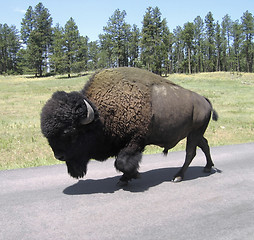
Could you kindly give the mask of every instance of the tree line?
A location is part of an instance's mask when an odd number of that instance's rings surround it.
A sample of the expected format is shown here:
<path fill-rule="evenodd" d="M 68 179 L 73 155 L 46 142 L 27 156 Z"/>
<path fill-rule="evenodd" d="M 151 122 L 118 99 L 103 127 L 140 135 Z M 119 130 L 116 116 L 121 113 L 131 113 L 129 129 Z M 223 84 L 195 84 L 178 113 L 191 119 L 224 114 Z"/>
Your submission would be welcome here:
<path fill-rule="evenodd" d="M 171 32 L 168 27 L 166 19 L 162 15 L 158 7 L 148 7 L 144 15 L 141 30 L 135 24 L 131 26 L 125 20 L 127 12 L 116 9 L 103 28 L 103 33 L 99 35 L 97 41 L 89 41 L 88 37 L 81 36 L 73 18 L 69 19 L 63 27 L 58 24 L 53 28 L 52 23 L 53 21 L 48 9 L 40 3 L 33 7 L 29 6 L 22 21 L 20 34 L 15 26 L 9 26 L 5 24 L 0 24 L 0 74 L 20 74 L 29 73 L 38 76 L 45 74 L 66 74 L 70 77 L 74 73 L 103 68 L 126 66 L 145 68 L 157 74 L 182 73 L 192 73 L 222 71 L 253 72 L 254 45 L 253 41 L 254 29 L 254 16 L 248 11 L 244 12 L 240 20 L 233 21 L 228 14 L 224 16 L 221 22 L 215 20 L 209 11 L 203 20 L 199 15 L 191 22 L 185 23 L 182 27 L 178 26 Z"/>

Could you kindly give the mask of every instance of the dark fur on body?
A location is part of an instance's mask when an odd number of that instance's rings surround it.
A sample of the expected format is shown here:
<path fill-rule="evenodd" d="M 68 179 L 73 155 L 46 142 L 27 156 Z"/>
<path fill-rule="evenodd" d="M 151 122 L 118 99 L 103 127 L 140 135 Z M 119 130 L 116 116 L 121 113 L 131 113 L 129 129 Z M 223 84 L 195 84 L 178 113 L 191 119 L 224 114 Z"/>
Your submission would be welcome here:
<path fill-rule="evenodd" d="M 82 91 L 69 93 L 61 92 L 56 92 L 43 108 L 41 115 L 41 131 L 48 140 L 56 158 L 66 162 L 69 174 L 76 178 L 83 177 L 87 170 L 87 164 L 91 158 L 102 161 L 112 156 L 116 156 L 115 167 L 124 174 L 120 180 L 127 181 L 138 176 L 138 170 L 143 151 L 146 145 L 153 144 L 164 147 L 164 154 L 182 139 L 187 137 L 186 156 L 185 163 L 179 172 L 175 175 L 175 180 L 180 181 L 196 152 L 197 145 L 204 151 L 207 160 L 206 171 L 210 170 L 213 165 L 211 158 L 207 141 L 203 136 L 209 122 L 211 114 L 213 112 L 213 119 L 217 120 L 218 115 L 213 109 L 209 100 L 191 91 L 185 89 L 159 76 L 144 70 L 133 68 L 116 68 L 101 71 L 93 75 Z M 95 113 L 94 121 L 84 126 L 80 121 L 87 117 L 88 111 L 84 103 L 84 99 L 90 103 Z"/>

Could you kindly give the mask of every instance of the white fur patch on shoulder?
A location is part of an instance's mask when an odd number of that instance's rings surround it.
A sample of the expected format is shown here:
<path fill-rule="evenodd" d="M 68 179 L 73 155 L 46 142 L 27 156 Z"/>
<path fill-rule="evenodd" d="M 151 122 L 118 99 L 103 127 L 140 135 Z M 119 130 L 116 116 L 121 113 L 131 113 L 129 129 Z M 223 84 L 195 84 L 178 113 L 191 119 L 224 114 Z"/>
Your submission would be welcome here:
<path fill-rule="evenodd" d="M 153 86 L 154 92 L 156 95 L 165 96 L 167 96 L 167 90 L 165 86 L 158 85 L 154 85 L 156 86 Z"/>

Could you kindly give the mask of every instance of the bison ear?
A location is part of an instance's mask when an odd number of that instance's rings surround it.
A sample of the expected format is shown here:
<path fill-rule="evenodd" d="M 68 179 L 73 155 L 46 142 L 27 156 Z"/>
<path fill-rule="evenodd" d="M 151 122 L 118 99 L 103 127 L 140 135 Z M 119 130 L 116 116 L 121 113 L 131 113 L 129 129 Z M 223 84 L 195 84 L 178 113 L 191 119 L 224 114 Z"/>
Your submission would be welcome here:
<path fill-rule="evenodd" d="M 86 125 L 90 123 L 94 120 L 94 111 L 91 105 L 84 99 L 84 104 L 86 105 L 87 113 L 86 118 L 81 119 L 80 123 L 83 125 Z"/>

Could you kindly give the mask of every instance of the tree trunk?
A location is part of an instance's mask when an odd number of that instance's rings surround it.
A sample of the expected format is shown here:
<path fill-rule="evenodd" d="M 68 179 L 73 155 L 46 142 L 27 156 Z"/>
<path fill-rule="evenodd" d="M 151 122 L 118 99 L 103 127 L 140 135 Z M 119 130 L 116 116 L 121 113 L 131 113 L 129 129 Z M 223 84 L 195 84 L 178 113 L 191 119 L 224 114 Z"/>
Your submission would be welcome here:
<path fill-rule="evenodd" d="M 42 65 L 40 65 L 39 68 L 39 76 L 42 77 Z"/>
<path fill-rule="evenodd" d="M 191 52 L 189 47 L 188 49 L 188 62 L 189 74 L 191 74 Z"/>
<path fill-rule="evenodd" d="M 217 61 L 217 65 L 216 70 L 219 71 L 221 70 L 220 65 L 220 52 L 218 52 Z"/>

